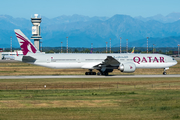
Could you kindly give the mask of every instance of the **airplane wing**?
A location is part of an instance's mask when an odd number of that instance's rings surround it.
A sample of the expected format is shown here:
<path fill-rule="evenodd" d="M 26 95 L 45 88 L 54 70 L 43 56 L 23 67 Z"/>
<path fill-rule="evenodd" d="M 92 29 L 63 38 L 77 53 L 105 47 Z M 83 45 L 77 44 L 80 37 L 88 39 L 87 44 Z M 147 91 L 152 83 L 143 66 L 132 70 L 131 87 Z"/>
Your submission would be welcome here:
<path fill-rule="evenodd" d="M 116 59 L 111 56 L 107 56 L 107 57 L 104 61 L 100 62 L 93 63 L 87 64 L 86 63 L 83 67 L 82 65 L 82 68 L 89 69 L 95 69 L 103 67 L 110 68 L 119 67 L 120 62 L 116 60 Z"/>
<path fill-rule="evenodd" d="M 111 56 L 107 56 L 107 57 L 102 64 L 108 66 L 117 66 L 118 65 L 119 67 L 120 62 L 116 60 L 116 59 Z"/>

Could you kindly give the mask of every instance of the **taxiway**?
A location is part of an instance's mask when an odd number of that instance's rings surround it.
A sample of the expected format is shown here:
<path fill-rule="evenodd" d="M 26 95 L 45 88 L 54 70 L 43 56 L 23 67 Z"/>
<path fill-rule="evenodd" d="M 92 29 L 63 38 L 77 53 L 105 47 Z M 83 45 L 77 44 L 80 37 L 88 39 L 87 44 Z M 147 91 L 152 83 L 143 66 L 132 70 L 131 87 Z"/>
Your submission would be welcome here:
<path fill-rule="evenodd" d="M 180 79 L 180 75 L 117 75 L 103 76 L 91 75 L 87 76 L 83 75 L 50 75 L 46 76 L 0 76 L 0 79 L 38 79 L 53 78 L 166 78 L 179 77 Z"/>

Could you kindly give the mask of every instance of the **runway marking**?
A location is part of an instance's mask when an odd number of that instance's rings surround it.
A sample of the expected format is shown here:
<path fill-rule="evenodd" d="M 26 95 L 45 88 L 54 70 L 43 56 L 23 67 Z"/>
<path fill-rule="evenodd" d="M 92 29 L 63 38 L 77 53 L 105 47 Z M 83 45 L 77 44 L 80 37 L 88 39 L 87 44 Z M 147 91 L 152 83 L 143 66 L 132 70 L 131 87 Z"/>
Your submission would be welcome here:
<path fill-rule="evenodd" d="M 51 78 L 158 78 L 156 77 L 161 78 L 169 78 L 176 77 L 180 77 L 180 75 L 116 75 L 106 76 L 90 75 L 87 76 L 83 75 L 55 75 L 57 76 L 53 75 L 51 76 L 49 75 L 47 76 L 0 76 L 0 79 L 36 79 Z"/>

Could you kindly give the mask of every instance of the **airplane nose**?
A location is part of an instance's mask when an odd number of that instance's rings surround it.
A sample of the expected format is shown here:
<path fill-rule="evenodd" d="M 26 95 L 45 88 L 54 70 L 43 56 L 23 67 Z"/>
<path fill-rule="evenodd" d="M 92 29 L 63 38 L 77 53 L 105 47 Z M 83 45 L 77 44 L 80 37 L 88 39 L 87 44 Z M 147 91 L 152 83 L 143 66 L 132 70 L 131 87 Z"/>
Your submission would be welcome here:
<path fill-rule="evenodd" d="M 175 61 L 174 65 L 176 65 L 178 63 L 175 59 Z"/>

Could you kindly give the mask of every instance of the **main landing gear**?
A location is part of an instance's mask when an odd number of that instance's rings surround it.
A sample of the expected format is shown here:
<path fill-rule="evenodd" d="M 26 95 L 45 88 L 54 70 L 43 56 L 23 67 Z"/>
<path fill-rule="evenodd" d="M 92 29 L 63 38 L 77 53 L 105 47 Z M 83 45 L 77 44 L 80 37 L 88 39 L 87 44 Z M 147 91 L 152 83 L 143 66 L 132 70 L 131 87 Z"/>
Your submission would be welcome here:
<path fill-rule="evenodd" d="M 170 69 L 168 68 L 164 68 L 163 76 L 164 75 L 168 74 L 166 72 L 166 70 Z"/>
<path fill-rule="evenodd" d="M 100 70 L 99 71 L 97 74 L 98 75 L 103 75 L 108 76 L 108 73 L 113 71 L 113 69 L 105 69 L 104 71 Z M 89 72 L 85 72 L 85 75 L 96 75 L 96 72 L 92 72 L 92 69 L 89 69 Z"/>
<path fill-rule="evenodd" d="M 98 72 L 97 75 L 103 75 L 108 76 L 108 72 Z M 86 72 L 85 75 L 96 75 L 96 72 L 95 72 L 89 71 L 91 72 Z"/>
<path fill-rule="evenodd" d="M 103 75 L 108 76 L 109 74 L 108 73 L 113 71 L 113 69 L 106 69 L 103 71 L 102 69 L 98 71 L 100 72 L 97 73 L 97 75 Z"/>
<path fill-rule="evenodd" d="M 103 75 L 108 76 L 108 72 L 98 72 L 97 75 Z"/>
<path fill-rule="evenodd" d="M 96 75 L 96 72 L 92 72 L 91 68 L 89 71 L 90 72 L 85 72 L 85 75 Z"/>

